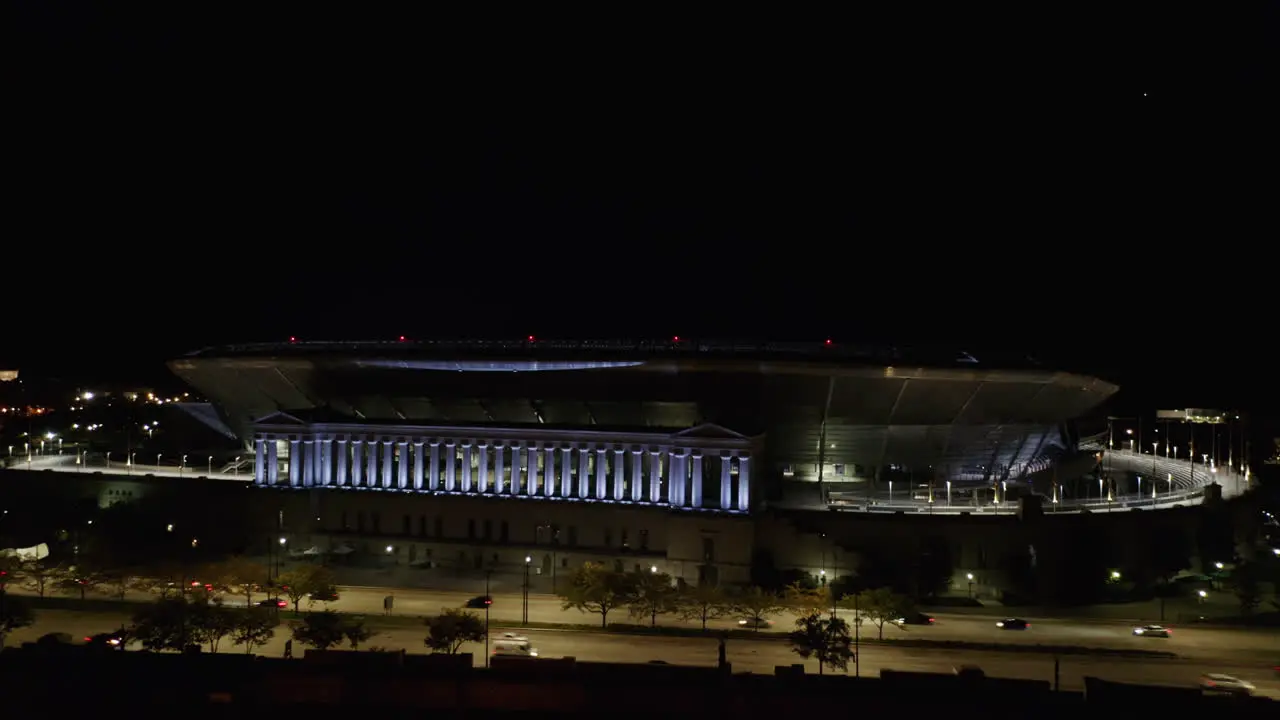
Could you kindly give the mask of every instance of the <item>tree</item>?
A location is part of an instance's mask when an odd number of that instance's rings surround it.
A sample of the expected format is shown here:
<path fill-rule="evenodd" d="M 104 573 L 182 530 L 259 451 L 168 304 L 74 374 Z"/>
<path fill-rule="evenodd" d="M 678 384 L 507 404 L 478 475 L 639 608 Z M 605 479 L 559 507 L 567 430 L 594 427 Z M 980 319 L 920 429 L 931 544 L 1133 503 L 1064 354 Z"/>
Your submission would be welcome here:
<path fill-rule="evenodd" d="M 649 617 L 652 627 L 656 627 L 656 616 L 674 611 L 676 607 L 676 595 L 671 576 L 665 573 L 642 572 L 630 574 L 627 582 L 632 589 L 628 600 L 629 612 L 633 618 Z"/>
<path fill-rule="evenodd" d="M 726 594 L 717 585 L 702 585 L 689 588 L 678 594 L 676 601 L 677 610 L 683 620 L 700 622 L 701 629 L 705 631 L 709 620 L 721 618 L 728 614 L 731 610 Z"/>
<path fill-rule="evenodd" d="M 317 613 L 309 613 L 302 617 L 301 622 L 295 622 L 292 626 L 292 635 L 293 639 L 304 645 L 320 650 L 325 650 L 340 645 L 346 637 L 346 624 L 343 618 L 335 612 L 330 610 Z"/>
<path fill-rule="evenodd" d="M 428 634 L 424 640 L 424 645 L 436 653 L 456 654 L 465 642 L 482 642 L 486 634 L 484 624 L 477 614 L 456 608 L 443 608 L 440 615 L 426 618 L 425 623 L 428 628 Z"/>
<path fill-rule="evenodd" d="M 602 627 L 607 627 L 608 614 L 615 609 L 628 605 L 633 595 L 633 588 L 627 575 L 605 569 L 595 563 L 587 563 L 573 573 L 565 587 L 559 594 L 562 600 L 562 608 L 566 610 L 572 608 L 583 612 L 600 615 Z"/>
<path fill-rule="evenodd" d="M 819 664 L 819 675 L 823 674 L 824 665 L 846 671 L 849 662 L 854 656 L 848 624 L 842 617 L 825 617 L 820 611 L 812 611 L 796 620 L 796 629 L 787 636 L 793 652 L 805 659 L 816 658 Z"/>
<path fill-rule="evenodd" d="M 234 627 L 231 633 L 232 642 L 236 645 L 244 645 L 246 654 L 251 654 L 254 648 L 264 645 L 274 637 L 278 622 L 275 614 L 268 608 L 251 607 L 247 610 L 236 615 Z"/>
<path fill-rule="evenodd" d="M 190 604 L 183 598 L 159 598 L 154 602 L 139 609 L 134 615 L 128 631 L 129 636 L 138 641 L 148 650 L 159 651 L 168 649 L 181 650 L 187 645 L 191 637 L 190 628 L 192 609 Z"/>
<path fill-rule="evenodd" d="M 934 597 L 945 594 L 950 588 L 953 574 L 955 569 L 950 546 L 944 537 L 930 536 L 925 541 L 918 557 L 917 574 L 917 597 Z"/>
<path fill-rule="evenodd" d="M 343 629 L 343 636 L 349 643 L 351 650 L 358 650 L 360 645 L 364 642 L 375 636 L 375 632 L 367 627 L 362 617 L 350 617 L 344 618 Z"/>
<path fill-rule="evenodd" d="M 32 625 L 35 619 L 35 615 L 28 603 L 22 598 L 12 596 L 0 591 L 0 648 L 4 647 L 7 635 L 14 630 Z"/>
<path fill-rule="evenodd" d="M 759 626 L 765 622 L 769 617 L 786 609 L 785 603 L 776 595 L 757 587 L 752 587 L 733 598 L 733 609 L 751 623 L 753 630 L 758 632 Z"/>
<path fill-rule="evenodd" d="M 891 623 L 898 618 L 902 617 L 913 610 L 911 600 L 905 596 L 895 593 L 889 588 L 877 588 L 862 592 L 857 596 L 858 611 L 861 617 L 866 619 L 873 623 L 878 629 L 878 638 L 883 640 L 883 629 L 886 623 Z"/>
<path fill-rule="evenodd" d="M 1232 588 L 1239 602 L 1240 610 L 1242 615 L 1251 615 L 1261 603 L 1262 597 L 1258 570 L 1254 563 L 1247 563 L 1236 566 L 1233 571 L 1231 581 Z"/>
<path fill-rule="evenodd" d="M 243 557 L 236 556 L 207 567 L 205 574 L 209 582 L 235 595 L 244 597 L 246 607 L 252 607 L 253 593 L 259 587 L 266 584 L 268 576 L 267 568 L 263 565 Z"/>
<path fill-rule="evenodd" d="M 132 570 L 118 568 L 109 570 L 102 574 L 101 581 L 97 587 L 100 592 L 118 600 L 124 600 L 129 590 L 135 589 L 138 579 Z"/>
<path fill-rule="evenodd" d="M 235 632 L 239 619 L 237 611 L 218 604 L 201 603 L 190 606 L 190 638 L 192 642 L 208 644 L 210 652 L 217 653 L 221 640 Z"/>
<path fill-rule="evenodd" d="M 786 588 L 783 598 L 787 606 L 801 616 L 824 611 L 832 606 L 830 590 L 825 586 L 813 588 L 805 586 L 799 583 L 794 583 Z"/>
<path fill-rule="evenodd" d="M 47 590 L 56 586 L 64 574 L 64 568 L 59 564 L 50 563 L 47 559 L 34 559 L 22 563 L 23 587 L 37 593 L 39 597 L 44 598 Z"/>
<path fill-rule="evenodd" d="M 64 572 L 59 573 L 54 580 L 55 586 L 60 590 L 69 594 L 78 594 L 81 600 L 85 600 L 89 591 L 98 588 L 106 579 L 104 575 L 86 566 L 76 566 L 68 569 Z"/>
<path fill-rule="evenodd" d="M 288 597 L 293 607 L 295 614 L 299 612 L 300 601 L 311 594 L 333 588 L 334 580 L 332 572 L 327 568 L 317 565 L 304 564 L 280 575 L 278 581 L 281 587 L 281 591 Z"/>
<path fill-rule="evenodd" d="M 0 594 L 4 593 L 8 584 L 12 582 L 18 582 L 20 578 L 21 564 L 15 555 L 7 554 L 0 554 Z"/>

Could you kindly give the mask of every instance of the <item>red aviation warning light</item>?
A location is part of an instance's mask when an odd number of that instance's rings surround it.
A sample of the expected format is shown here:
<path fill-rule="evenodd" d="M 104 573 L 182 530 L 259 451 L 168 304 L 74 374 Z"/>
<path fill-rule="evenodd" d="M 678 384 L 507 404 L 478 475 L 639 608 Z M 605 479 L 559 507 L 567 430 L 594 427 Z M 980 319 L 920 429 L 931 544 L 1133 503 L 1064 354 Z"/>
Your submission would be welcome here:
<path fill-rule="evenodd" d="M 536 340 L 535 336 L 533 335 L 528 335 L 527 337 L 527 341 L 531 343 L 535 342 Z"/>
<path fill-rule="evenodd" d="M 832 340 L 829 338 L 824 341 L 824 346 L 829 347 L 832 345 Z"/>
<path fill-rule="evenodd" d="M 672 340 L 675 344 L 680 342 L 680 336 L 677 335 L 673 336 Z"/>
<path fill-rule="evenodd" d="M 406 337 L 403 335 L 398 336 L 398 341 L 402 343 L 406 341 Z"/>
<path fill-rule="evenodd" d="M 296 337 L 294 336 L 290 336 L 289 339 L 289 343 L 296 343 Z"/>

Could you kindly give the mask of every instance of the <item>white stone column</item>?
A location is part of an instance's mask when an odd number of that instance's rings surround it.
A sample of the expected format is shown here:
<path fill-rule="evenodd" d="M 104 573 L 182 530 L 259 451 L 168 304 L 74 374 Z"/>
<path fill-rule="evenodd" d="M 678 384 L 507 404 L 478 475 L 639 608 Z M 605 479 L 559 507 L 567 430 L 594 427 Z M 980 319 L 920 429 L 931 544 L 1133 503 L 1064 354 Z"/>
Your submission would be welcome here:
<path fill-rule="evenodd" d="M 397 450 L 398 454 L 397 469 L 397 487 L 401 490 L 407 490 L 409 482 L 409 471 L 411 463 L 409 452 L 409 443 L 405 440 L 401 440 L 398 444 Z"/>
<path fill-rule="evenodd" d="M 351 481 L 352 487 L 362 487 L 366 484 L 364 454 L 365 440 L 362 438 L 352 438 Z"/>
<path fill-rule="evenodd" d="M 454 491 L 456 484 L 457 452 L 455 441 L 447 440 L 444 445 L 445 476 L 444 487 L 445 491 Z"/>
<path fill-rule="evenodd" d="M 266 474 L 266 462 L 265 441 L 261 438 L 255 438 L 255 445 L 254 483 L 259 486 L 264 485 Z"/>
<path fill-rule="evenodd" d="M 684 472 L 685 455 L 682 449 L 673 449 L 669 457 L 668 486 L 668 503 L 674 507 L 683 507 L 682 495 L 685 477 Z"/>
<path fill-rule="evenodd" d="M 464 440 L 462 443 L 461 484 L 461 492 L 468 493 L 472 492 L 472 480 L 473 476 L 472 467 L 472 444 L 470 440 Z"/>
<path fill-rule="evenodd" d="M 614 500 L 620 501 L 624 499 L 625 481 L 624 477 L 625 469 L 625 447 L 614 448 L 613 484 L 614 482 L 613 493 Z"/>
<path fill-rule="evenodd" d="M 348 467 L 349 460 L 348 453 L 348 447 L 349 443 L 347 439 L 337 440 L 335 449 L 336 455 L 336 473 L 335 484 L 339 487 L 344 487 L 349 484 Z"/>
<path fill-rule="evenodd" d="M 552 444 L 543 450 L 544 478 L 543 493 L 545 497 L 553 497 L 555 493 L 556 477 L 555 473 L 556 461 L 556 447 Z"/>
<path fill-rule="evenodd" d="M 432 491 L 439 491 L 440 443 L 439 439 L 434 439 L 429 442 L 430 448 L 428 474 L 429 489 Z"/>
<path fill-rule="evenodd" d="M 375 437 L 370 437 L 366 439 L 366 460 L 365 483 L 365 488 L 373 488 L 377 487 L 378 481 L 379 440 Z"/>
<path fill-rule="evenodd" d="M 732 477 L 731 472 L 732 460 L 732 456 L 720 456 L 721 467 L 720 478 L 720 508 L 724 510 L 728 510 L 732 509 Z"/>
<path fill-rule="evenodd" d="M 488 466 L 489 448 L 490 443 L 486 440 L 480 440 L 478 443 L 478 462 L 477 469 L 478 473 L 477 482 L 477 492 L 483 494 L 488 491 L 489 479 L 489 470 Z"/>
<path fill-rule="evenodd" d="M 423 440 L 414 440 L 414 454 L 413 489 L 421 492 L 424 488 L 425 466 L 425 445 Z"/>
<path fill-rule="evenodd" d="M 649 501 L 653 503 L 659 503 L 662 499 L 661 491 L 662 479 L 662 449 L 650 449 Z"/>
<path fill-rule="evenodd" d="M 703 503 L 703 463 L 704 459 L 701 450 L 694 450 L 692 460 L 692 472 L 690 484 L 691 496 L 691 506 L 695 508 L 701 508 Z"/>
<path fill-rule="evenodd" d="M 505 467 L 506 443 L 498 440 L 495 444 L 495 458 L 494 462 L 495 472 L 495 494 L 501 494 L 507 492 L 504 475 Z"/>
<path fill-rule="evenodd" d="M 334 449 L 335 445 L 333 436 L 326 436 L 323 441 L 322 450 L 322 484 L 327 487 L 334 486 Z"/>
<path fill-rule="evenodd" d="M 382 457 L 382 489 L 390 489 L 393 483 L 394 441 L 389 438 L 383 440 Z"/>
<path fill-rule="evenodd" d="M 608 447 L 598 447 L 594 449 L 596 454 L 595 463 L 595 497 L 599 500 L 604 500 L 607 496 L 607 461 Z"/>
<path fill-rule="evenodd" d="M 288 483 L 290 487 L 297 487 L 301 480 L 302 446 L 301 440 L 296 438 L 289 438 L 290 449 L 288 463 Z"/>
<path fill-rule="evenodd" d="M 630 478 L 631 500 L 638 503 L 645 496 L 643 491 L 645 483 L 643 475 L 642 456 L 642 450 L 636 449 L 632 451 L 631 474 Z"/>
<path fill-rule="evenodd" d="M 749 467 L 750 458 L 746 456 L 739 457 L 738 490 L 737 498 L 738 502 L 738 508 L 741 512 L 749 510 L 750 496 Z"/>
<path fill-rule="evenodd" d="M 314 455 L 314 441 L 310 439 L 303 440 L 303 454 L 301 458 L 301 485 L 304 487 L 310 487 L 313 481 L 315 464 Z"/>
<path fill-rule="evenodd" d="M 561 448 L 561 474 L 560 496 L 566 498 L 571 496 L 572 488 L 572 446 Z"/>
<path fill-rule="evenodd" d="M 532 496 L 537 495 L 538 464 L 537 465 L 538 450 L 535 443 L 530 443 L 527 452 L 527 458 L 528 466 L 526 469 L 526 476 L 527 482 L 525 490 L 527 495 Z"/>
<path fill-rule="evenodd" d="M 584 443 L 580 443 L 577 448 L 578 454 L 578 481 L 577 494 L 580 499 L 588 499 L 590 496 L 590 459 L 592 452 L 591 447 Z"/>
<path fill-rule="evenodd" d="M 267 474 L 266 481 L 267 485 L 273 487 L 277 485 L 279 481 L 278 441 L 275 437 L 267 439 Z"/>

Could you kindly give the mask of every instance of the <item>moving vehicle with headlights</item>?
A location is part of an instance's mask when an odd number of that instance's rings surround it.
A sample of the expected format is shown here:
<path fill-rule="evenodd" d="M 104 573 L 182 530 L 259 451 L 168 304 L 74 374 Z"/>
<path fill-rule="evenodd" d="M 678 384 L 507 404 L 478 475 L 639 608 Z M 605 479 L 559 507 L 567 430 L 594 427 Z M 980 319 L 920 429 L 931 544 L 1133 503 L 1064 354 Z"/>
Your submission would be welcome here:
<path fill-rule="evenodd" d="M 519 635 L 512 633 L 505 633 L 494 642 L 492 655 L 538 657 L 538 650 L 534 647 L 526 636 Z"/>
<path fill-rule="evenodd" d="M 1005 630 L 1026 630 L 1030 628 L 1031 624 L 1025 620 L 1017 618 L 1007 618 L 996 623 L 996 627 Z"/>
<path fill-rule="evenodd" d="M 1256 689 L 1254 685 L 1242 679 L 1230 675 L 1215 673 L 1201 675 L 1200 688 L 1206 693 L 1237 695 L 1252 695 Z"/>
<path fill-rule="evenodd" d="M 1132 632 L 1133 636 L 1160 638 L 1169 638 L 1171 634 L 1170 628 L 1158 625 L 1147 625 L 1134 628 Z"/>
<path fill-rule="evenodd" d="M 773 622 L 765 618 L 759 617 L 748 617 L 737 620 L 740 628 L 758 630 L 763 629 L 768 630 L 773 626 Z"/>

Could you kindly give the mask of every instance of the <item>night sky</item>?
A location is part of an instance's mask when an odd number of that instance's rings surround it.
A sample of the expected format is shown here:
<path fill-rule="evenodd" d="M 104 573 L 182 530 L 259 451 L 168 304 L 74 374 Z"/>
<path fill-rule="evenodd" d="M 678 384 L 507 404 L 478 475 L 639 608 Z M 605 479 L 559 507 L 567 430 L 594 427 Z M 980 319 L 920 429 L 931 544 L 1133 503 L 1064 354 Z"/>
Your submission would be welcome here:
<path fill-rule="evenodd" d="M 1269 366 L 1274 326 L 1277 11 L 1271 2 L 1178 17 L 1165 10 L 1101 16 L 757 17 L 365 17 L 107 16 L 78 7 L 22 2 L 7 100 L 4 292 L 9 331 L 0 342 L 0 362 L 28 371 L 141 378 L 186 349 L 240 340 L 465 336 L 698 336 L 811 339 L 1026 352 L 1063 368 L 1096 372 L 1141 390 L 1143 402 L 1172 407 L 1256 402 L 1250 382 Z"/>

